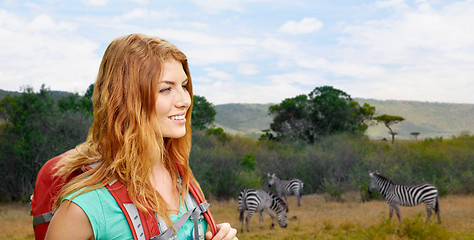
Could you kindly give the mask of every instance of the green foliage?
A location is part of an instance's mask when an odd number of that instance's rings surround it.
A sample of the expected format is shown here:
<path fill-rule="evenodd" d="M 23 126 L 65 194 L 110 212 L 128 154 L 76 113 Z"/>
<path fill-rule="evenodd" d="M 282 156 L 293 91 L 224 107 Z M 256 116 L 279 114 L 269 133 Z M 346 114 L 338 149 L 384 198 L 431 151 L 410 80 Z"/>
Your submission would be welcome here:
<path fill-rule="evenodd" d="M 439 137 L 420 141 L 399 141 L 393 145 L 371 140 L 364 136 L 356 133 L 344 133 L 332 134 L 319 138 L 312 144 L 296 141 L 279 142 L 275 141 L 260 141 L 256 139 L 227 134 L 221 127 L 204 130 L 193 129 L 193 143 L 189 162 L 195 175 L 207 195 L 219 198 L 236 198 L 241 189 L 246 187 L 263 188 L 262 180 L 267 172 L 274 172 L 282 179 L 300 178 L 304 183 L 304 194 L 319 193 L 328 193 L 336 198 L 346 191 L 360 191 L 364 194 L 369 181 L 368 170 L 377 170 L 398 184 L 413 184 L 427 182 L 436 186 L 441 194 L 474 193 L 474 150 L 474 137 L 467 132 L 449 139 Z M 38 94 L 27 88 L 22 94 L 6 97 L 0 101 L 0 112 L 2 120 L 0 124 L 0 167 L 5 173 L 0 180 L 0 195 L 16 200 L 30 195 L 38 169 L 45 161 L 71 148 L 84 141 L 92 120 L 91 115 L 74 104 L 59 106 L 61 99 L 55 100 L 51 91 L 43 87 Z M 77 103 L 68 99 L 82 99 L 65 95 L 63 101 Z"/>
<path fill-rule="evenodd" d="M 207 101 L 205 97 L 194 95 L 193 98 L 193 109 L 191 117 L 191 125 L 193 129 L 198 129 L 202 130 L 206 129 L 211 125 L 213 124 L 216 113 L 214 107 L 211 103 Z"/>
<path fill-rule="evenodd" d="M 84 111 L 77 111 L 64 108 L 61 110 L 51 92 L 43 86 L 37 94 L 31 87 L 25 88 L 23 93 L 13 96 L 7 95 L 0 102 L 0 113 L 5 122 L 1 125 L 0 146 L 0 168 L 6 172 L 0 179 L 0 195 L 6 195 L 11 199 L 21 199 L 30 195 L 33 189 L 37 173 L 41 166 L 49 159 L 75 146 L 80 142 L 84 141 L 89 127 L 92 122 L 92 116 Z"/>
<path fill-rule="evenodd" d="M 441 194 L 474 193 L 474 153 L 471 149 L 474 144 L 474 136 L 456 138 L 451 140 L 435 141 L 399 141 L 398 144 L 390 145 L 355 134 L 340 134 L 327 136 L 313 144 L 302 144 L 298 142 L 290 142 L 260 141 L 253 139 L 233 136 L 224 141 L 214 135 L 208 135 L 203 132 L 195 131 L 193 135 L 193 144 L 190 161 L 195 175 L 206 193 L 216 197 L 229 198 L 236 197 L 240 189 L 246 187 L 262 188 L 267 187 L 260 183 L 267 172 L 274 172 L 282 179 L 300 178 L 304 183 L 304 194 L 327 193 L 336 200 L 344 193 L 348 191 L 359 191 L 364 200 L 380 199 L 377 193 L 368 194 L 367 189 L 369 181 L 368 170 L 377 170 L 383 175 L 392 179 L 395 183 L 408 185 L 427 182 L 436 186 Z M 226 188 L 220 189 L 215 188 L 219 182 L 225 182 Z M 255 170 L 250 170 L 248 166 L 253 166 L 252 155 L 255 159 Z M 249 153 L 246 158 L 241 158 Z"/>
<path fill-rule="evenodd" d="M 91 100 L 85 97 L 81 97 L 76 93 L 64 97 L 58 100 L 58 105 L 60 113 L 61 112 L 66 112 L 70 111 L 74 112 L 83 111 L 88 114 L 91 115 L 93 114 L 93 105 Z"/>
<path fill-rule="evenodd" d="M 316 140 L 322 137 L 341 132 L 364 133 L 368 127 L 368 123 L 375 112 L 375 108 L 367 104 L 360 106 L 358 102 L 352 100 L 348 94 L 342 91 L 329 86 L 316 87 L 312 92 L 307 95 L 300 95 L 293 98 L 286 99 L 280 104 L 270 106 L 269 111 L 274 117 L 270 127 L 276 134 L 276 139 L 288 141 L 303 141 L 308 143 L 312 143 Z"/>
<path fill-rule="evenodd" d="M 396 132 L 394 132 L 391 126 L 405 120 L 403 117 L 399 116 L 396 116 L 384 114 L 379 116 L 374 117 L 372 118 L 378 122 L 376 123 L 378 123 L 382 122 L 389 130 L 389 132 L 392 137 L 392 144 L 394 143 Z"/>
<path fill-rule="evenodd" d="M 255 170 L 256 160 L 254 156 L 253 156 L 251 152 L 245 156 L 243 160 L 239 163 L 244 169 L 245 170 L 249 171 L 253 171 Z"/>
<path fill-rule="evenodd" d="M 256 171 L 256 159 L 253 155 L 251 151 L 246 155 L 245 155 L 243 159 L 239 164 L 242 168 L 237 175 L 237 181 L 236 185 L 238 186 L 238 189 L 251 188 L 258 188 L 262 185 L 260 173 Z"/>
<path fill-rule="evenodd" d="M 330 200 L 342 201 L 341 197 L 344 192 L 344 190 L 339 187 L 339 186 L 332 181 L 334 181 L 331 177 L 329 180 L 324 178 L 321 187 L 321 191 L 327 193 L 328 193 L 331 198 Z"/>
<path fill-rule="evenodd" d="M 262 180 L 259 172 L 255 171 L 245 171 L 245 170 L 237 173 L 236 180 L 237 189 L 251 188 L 256 189 L 261 188 L 262 184 Z"/>
<path fill-rule="evenodd" d="M 312 142 L 314 139 L 313 133 L 311 127 L 309 115 L 309 106 L 308 97 L 305 95 L 300 95 L 293 98 L 288 98 L 278 105 L 273 105 L 269 107 L 269 111 L 274 117 L 273 121 L 270 126 L 271 130 L 277 133 L 277 139 L 281 140 L 284 139 L 288 141 L 301 140 L 308 142 Z"/>
<path fill-rule="evenodd" d="M 227 135 L 222 128 L 218 127 L 220 128 L 211 128 L 206 130 L 206 134 L 208 135 L 212 135 L 218 137 L 220 141 L 224 142 L 225 141 L 229 139 Z"/>

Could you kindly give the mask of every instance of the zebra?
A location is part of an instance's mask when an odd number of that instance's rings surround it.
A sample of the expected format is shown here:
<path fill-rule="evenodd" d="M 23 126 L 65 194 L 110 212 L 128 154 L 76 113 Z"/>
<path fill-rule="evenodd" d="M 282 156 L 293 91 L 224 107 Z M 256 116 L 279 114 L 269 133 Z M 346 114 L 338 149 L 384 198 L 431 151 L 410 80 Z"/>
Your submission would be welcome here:
<path fill-rule="evenodd" d="M 276 217 L 278 221 L 280 227 L 285 228 L 287 227 L 287 216 L 288 208 L 285 202 L 281 198 L 270 192 L 260 189 L 245 189 L 240 192 L 238 200 L 239 201 L 240 219 L 242 223 L 241 231 L 244 232 L 244 223 L 246 220 L 247 232 L 249 232 L 249 222 L 255 212 L 259 212 L 260 216 L 260 228 L 262 228 L 263 215 L 263 211 L 270 215 L 272 219 L 272 223 L 270 229 L 274 229 L 274 219 L 275 217 L 270 210 L 276 211 Z M 244 222 L 244 214 L 245 210 L 248 210 L 248 214 Z"/>
<path fill-rule="evenodd" d="M 373 172 L 369 171 L 370 180 L 369 193 L 370 195 L 374 190 L 378 190 L 384 197 L 390 207 L 389 219 L 391 220 L 394 208 L 400 223 L 401 219 L 399 208 L 399 206 L 415 206 L 424 202 L 427 213 L 426 225 L 427 224 L 432 214 L 432 209 L 437 214 L 438 222 L 441 223 L 440 215 L 438 191 L 432 184 L 422 184 L 414 186 L 395 185 L 391 180 L 381 175 L 377 171 Z"/>
<path fill-rule="evenodd" d="M 287 202 L 287 195 L 293 195 L 297 196 L 298 204 L 298 206 L 301 206 L 301 200 L 303 189 L 303 182 L 300 180 L 296 178 L 291 180 L 281 180 L 277 177 L 275 173 L 267 173 L 268 181 L 268 185 L 270 189 L 272 185 L 275 185 L 275 188 L 279 197 L 283 196 L 286 202 Z"/>

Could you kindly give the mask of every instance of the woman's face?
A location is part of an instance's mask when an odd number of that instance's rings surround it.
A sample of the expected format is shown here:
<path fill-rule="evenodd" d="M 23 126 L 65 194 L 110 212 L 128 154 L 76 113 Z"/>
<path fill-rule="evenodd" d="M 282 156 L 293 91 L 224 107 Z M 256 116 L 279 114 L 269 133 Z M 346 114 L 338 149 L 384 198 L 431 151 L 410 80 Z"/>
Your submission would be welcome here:
<path fill-rule="evenodd" d="M 158 127 L 161 132 L 163 137 L 172 138 L 179 138 L 184 136 L 186 132 L 185 124 L 186 120 L 185 116 L 191 103 L 191 97 L 187 89 L 188 87 L 188 80 L 181 63 L 175 60 L 165 61 L 162 74 L 160 80 L 156 104 L 157 120 Z"/>

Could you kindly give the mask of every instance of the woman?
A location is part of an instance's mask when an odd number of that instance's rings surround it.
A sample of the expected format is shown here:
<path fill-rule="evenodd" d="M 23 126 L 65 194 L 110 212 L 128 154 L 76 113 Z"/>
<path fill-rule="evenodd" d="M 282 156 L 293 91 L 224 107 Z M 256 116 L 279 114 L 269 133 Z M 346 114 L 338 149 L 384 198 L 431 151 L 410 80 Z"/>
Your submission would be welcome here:
<path fill-rule="evenodd" d="M 71 173 L 95 164 L 94 168 L 74 178 L 64 187 L 56 201 L 57 210 L 49 226 L 46 239 L 133 239 L 132 233 L 123 213 L 114 199 L 104 186 L 119 181 L 127 188 L 129 196 L 138 209 L 152 211 L 173 229 L 173 222 L 186 212 L 185 198 L 192 183 L 198 186 L 189 166 L 188 159 L 191 147 L 191 131 L 190 124 L 192 101 L 192 84 L 186 56 L 172 44 L 161 39 L 140 34 L 133 34 L 115 39 L 108 47 L 101 62 L 93 96 L 94 120 L 86 140 L 61 160 L 57 174 L 67 178 Z M 205 234 L 206 239 L 236 239 L 236 230 L 227 223 L 217 224 L 217 234 L 213 237 L 210 231 Z M 187 239 L 192 238 L 194 223 L 189 219 L 177 230 L 176 239 Z M 205 221 L 200 221 L 205 230 L 207 225 Z M 182 173 L 177 171 L 180 165 Z"/>

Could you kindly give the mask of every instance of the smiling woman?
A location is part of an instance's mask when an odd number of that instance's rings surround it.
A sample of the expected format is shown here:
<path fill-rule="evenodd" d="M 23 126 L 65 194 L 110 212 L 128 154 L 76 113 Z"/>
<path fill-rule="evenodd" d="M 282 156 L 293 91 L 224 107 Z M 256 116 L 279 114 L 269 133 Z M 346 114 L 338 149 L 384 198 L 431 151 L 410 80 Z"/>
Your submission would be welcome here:
<path fill-rule="evenodd" d="M 171 60 L 173 61 L 168 61 L 163 64 L 163 73 L 160 79 L 160 88 L 156 104 L 158 126 L 162 135 L 169 138 L 177 138 L 185 135 L 186 131 L 185 125 L 186 123 L 186 114 L 187 110 L 191 105 L 191 97 L 188 90 L 189 86 L 189 81 L 186 74 L 183 69 L 182 65 L 179 61 Z"/>
<path fill-rule="evenodd" d="M 172 44 L 162 39 L 141 34 L 132 34 L 115 39 L 108 47 L 104 54 L 95 85 L 93 97 L 94 119 L 86 141 L 67 153 L 56 158 L 56 177 L 70 179 L 61 190 L 55 202 L 56 211 L 48 228 L 46 239 L 136 239 L 142 232 L 146 238 L 166 239 L 175 236 L 179 239 L 235 239 L 236 230 L 226 223 L 216 225 L 197 182 L 192 173 L 188 160 L 191 147 L 191 129 L 190 124 L 192 100 L 192 84 L 186 56 Z M 32 204 L 38 202 L 39 192 L 33 194 Z M 72 173 L 83 172 L 77 176 Z M 205 233 L 207 226 L 211 230 Z"/>

